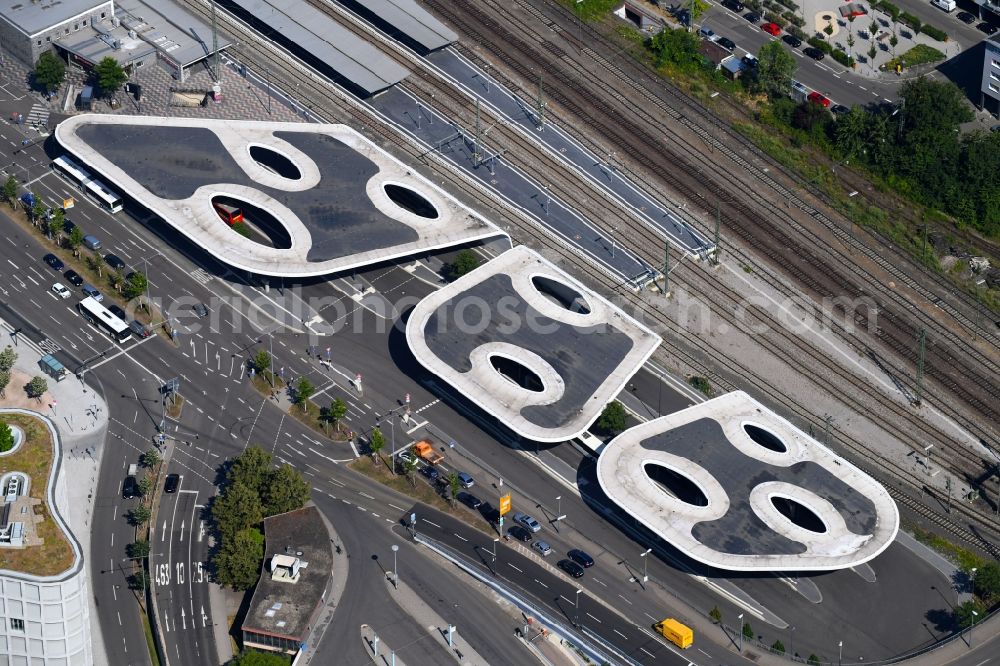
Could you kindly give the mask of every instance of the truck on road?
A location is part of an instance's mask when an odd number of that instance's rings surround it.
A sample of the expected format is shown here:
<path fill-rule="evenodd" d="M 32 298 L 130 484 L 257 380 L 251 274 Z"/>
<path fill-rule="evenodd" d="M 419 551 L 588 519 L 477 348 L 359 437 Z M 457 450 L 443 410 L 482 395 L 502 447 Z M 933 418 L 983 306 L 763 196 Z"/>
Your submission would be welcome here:
<path fill-rule="evenodd" d="M 413 447 L 414 453 L 429 464 L 436 465 L 444 460 L 444 456 L 436 452 L 429 440 L 419 440 Z"/>
<path fill-rule="evenodd" d="M 668 640 L 684 650 L 693 644 L 693 632 L 691 628 L 672 618 L 668 618 L 654 625 L 654 628 Z"/>

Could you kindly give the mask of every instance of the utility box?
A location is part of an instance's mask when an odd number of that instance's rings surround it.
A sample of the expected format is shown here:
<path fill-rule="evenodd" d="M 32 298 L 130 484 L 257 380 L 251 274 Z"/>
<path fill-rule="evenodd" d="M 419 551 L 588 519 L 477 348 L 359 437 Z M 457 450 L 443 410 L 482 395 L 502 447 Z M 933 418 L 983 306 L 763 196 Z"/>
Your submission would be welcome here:
<path fill-rule="evenodd" d="M 672 618 L 668 618 L 655 625 L 656 630 L 664 636 L 668 640 L 683 649 L 689 648 L 693 643 L 693 630 L 689 627 Z"/>

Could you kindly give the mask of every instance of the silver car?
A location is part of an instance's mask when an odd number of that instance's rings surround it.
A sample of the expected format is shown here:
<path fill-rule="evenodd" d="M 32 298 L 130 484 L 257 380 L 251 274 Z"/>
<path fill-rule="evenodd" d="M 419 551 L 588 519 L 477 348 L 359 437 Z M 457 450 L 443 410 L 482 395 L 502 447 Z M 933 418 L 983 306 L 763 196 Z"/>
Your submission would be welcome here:
<path fill-rule="evenodd" d="M 541 526 L 539 522 L 529 515 L 520 512 L 516 512 L 513 517 L 514 522 L 518 523 L 531 531 L 531 532 L 536 533 L 541 530 Z"/>
<path fill-rule="evenodd" d="M 532 548 L 542 555 L 543 557 L 547 556 L 552 553 L 552 548 L 546 541 L 542 540 L 537 540 L 532 544 Z"/>

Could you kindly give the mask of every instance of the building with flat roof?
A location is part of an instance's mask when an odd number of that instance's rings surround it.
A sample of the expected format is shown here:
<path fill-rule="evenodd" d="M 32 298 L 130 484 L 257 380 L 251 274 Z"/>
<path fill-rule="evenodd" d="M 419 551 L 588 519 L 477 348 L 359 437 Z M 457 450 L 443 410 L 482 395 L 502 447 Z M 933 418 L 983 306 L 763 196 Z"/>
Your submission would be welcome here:
<path fill-rule="evenodd" d="M 81 547 L 62 516 L 68 508 L 67 482 L 60 463 L 62 452 L 58 432 L 50 420 L 32 411 L 20 409 L 1 409 L 0 416 L 15 432 L 15 447 L 0 455 L 0 663 L 45 666 L 91 666 L 94 661 L 91 642 L 87 576 Z"/>
<path fill-rule="evenodd" d="M 309 640 L 317 618 L 332 588 L 332 567 L 333 559 L 329 532 L 316 506 L 308 506 L 304 508 L 264 519 L 265 559 L 261 576 L 257 584 L 241 629 L 243 647 L 295 655 Z"/>
<path fill-rule="evenodd" d="M 66 119 L 56 127 L 55 136 L 83 167 L 95 173 L 112 188 L 158 216 L 177 231 L 225 264 L 260 275 L 298 277 L 326 275 L 432 250 L 504 235 L 496 227 L 346 125 L 258 122 L 85 114 Z M 242 236 L 221 218 L 214 203 L 240 207 L 252 237 Z"/>
<path fill-rule="evenodd" d="M 735 391 L 628 429 L 602 448 L 597 465 L 598 482 L 608 498 L 679 552 L 709 566 L 736 571 L 824 571 L 854 567 L 877 556 L 894 541 L 899 527 L 898 509 L 886 490 L 875 480 L 742 391 Z"/>
<path fill-rule="evenodd" d="M 344 4 L 353 11 L 371 21 L 396 38 L 424 54 L 443 48 L 458 40 L 458 35 L 413 0 L 344 0 Z"/>
<path fill-rule="evenodd" d="M 981 106 L 1000 118 L 1000 35 L 996 35 L 984 41 L 984 59 L 981 86 Z"/>
<path fill-rule="evenodd" d="M 29 67 L 33 67 L 41 53 L 52 48 L 55 41 L 87 29 L 92 23 L 110 19 L 113 13 L 113 0 L 22 0 L 9 2 L 0 13 L 0 46 Z"/>
<path fill-rule="evenodd" d="M 421 300 L 411 312 L 406 329 L 407 342 L 417 361 L 516 434 L 540 442 L 560 442 L 579 436 L 598 418 L 605 405 L 612 400 L 659 345 L 660 337 L 526 246 L 520 246 L 507 251 Z"/>

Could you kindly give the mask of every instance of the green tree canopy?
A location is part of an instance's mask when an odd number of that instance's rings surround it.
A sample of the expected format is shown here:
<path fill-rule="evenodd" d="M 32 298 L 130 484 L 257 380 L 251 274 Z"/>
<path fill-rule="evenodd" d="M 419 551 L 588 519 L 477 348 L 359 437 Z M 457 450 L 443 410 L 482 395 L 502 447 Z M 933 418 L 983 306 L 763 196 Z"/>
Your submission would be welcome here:
<path fill-rule="evenodd" d="M 138 297 L 145 293 L 148 285 L 148 280 L 145 274 L 139 271 L 134 271 L 126 277 L 123 290 L 123 295 L 128 299 L 133 299 Z"/>
<path fill-rule="evenodd" d="M 612 401 L 606 405 L 596 423 L 597 427 L 602 431 L 609 434 L 615 435 L 625 430 L 627 423 L 627 415 L 623 405 L 617 401 Z"/>
<path fill-rule="evenodd" d="M 464 249 L 457 253 L 454 259 L 447 267 L 447 271 L 449 279 L 456 279 L 470 272 L 479 266 L 480 262 L 478 257 L 472 250 Z"/>
<path fill-rule="evenodd" d="M 248 651 L 235 656 L 228 662 L 227 666 L 288 666 L 290 663 L 290 659 L 282 655 L 260 652 Z"/>
<path fill-rule="evenodd" d="M 701 41 L 695 32 L 690 32 L 683 28 L 673 29 L 665 28 L 649 40 L 648 47 L 653 53 L 657 66 L 668 64 L 676 65 L 682 69 L 691 69 L 702 66 L 703 58 L 698 50 Z"/>
<path fill-rule="evenodd" d="M 992 602 L 993 600 L 1000 599 L 1000 562 L 991 561 L 978 568 L 973 577 L 975 592 L 979 597 L 988 602 Z"/>
<path fill-rule="evenodd" d="M 311 489 L 309 485 L 299 472 L 287 464 L 283 465 L 272 471 L 269 477 L 266 490 L 262 499 L 264 516 L 276 515 L 301 508 L 309 498 Z"/>
<path fill-rule="evenodd" d="M 35 376 L 26 384 L 25 389 L 28 397 L 38 399 L 48 390 L 47 381 L 42 376 Z"/>
<path fill-rule="evenodd" d="M 972 599 L 956 606 L 953 611 L 953 615 L 956 623 L 960 628 L 965 629 L 972 625 L 974 621 L 979 622 L 983 620 L 987 611 L 986 605 L 978 599 Z"/>
<path fill-rule="evenodd" d="M 308 410 L 309 399 L 315 391 L 315 387 L 307 377 L 301 377 L 296 384 L 295 389 L 295 398 L 297 403 L 301 405 L 302 409 L 307 412 Z"/>
<path fill-rule="evenodd" d="M 6 371 L 10 371 L 16 362 L 18 355 L 12 346 L 8 345 L 0 352 L 0 370 Z"/>
<path fill-rule="evenodd" d="M 70 232 L 69 236 L 67 238 L 67 243 L 75 255 L 76 255 L 83 241 L 84 235 L 83 231 L 76 225 Z"/>
<path fill-rule="evenodd" d="M 385 438 L 378 426 L 372 429 L 369 439 L 369 448 L 371 451 L 374 459 L 384 447 L 385 443 Z"/>
<path fill-rule="evenodd" d="M 150 449 L 141 454 L 140 461 L 144 467 L 151 468 L 157 465 L 162 459 L 160 453 L 155 449 Z"/>
<path fill-rule="evenodd" d="M 0 452 L 6 452 L 12 449 L 15 443 L 15 437 L 12 428 L 5 422 L 0 421 Z"/>
<path fill-rule="evenodd" d="M 126 550 L 126 554 L 131 558 L 143 558 L 148 556 L 150 552 L 150 541 L 141 539 L 127 545 Z"/>
<path fill-rule="evenodd" d="M 255 585 L 261 573 L 264 556 L 264 536 L 257 528 L 247 528 L 237 532 L 230 538 L 224 540 L 213 560 L 215 578 L 218 583 L 228 586 L 235 590 L 247 590 Z"/>
<path fill-rule="evenodd" d="M 220 494 L 216 496 L 212 504 L 211 514 L 222 537 L 223 544 L 233 539 L 239 531 L 258 525 L 263 517 L 263 510 L 260 493 L 240 481 L 227 485 Z"/>
<path fill-rule="evenodd" d="M 2 194 L 5 201 L 6 201 L 13 207 L 15 206 L 19 187 L 19 184 L 15 176 L 11 175 L 4 181 Z"/>
<path fill-rule="evenodd" d="M 759 91 L 764 92 L 771 97 L 787 95 L 790 89 L 792 79 L 797 68 L 795 57 L 778 41 L 768 41 L 758 52 L 758 61 L 756 82 Z"/>
<path fill-rule="evenodd" d="M 65 63 L 51 51 L 45 51 L 39 57 L 34 71 L 35 81 L 47 92 L 53 92 L 63 83 L 65 76 Z"/>
<path fill-rule="evenodd" d="M 268 477 L 272 468 L 272 455 L 256 445 L 247 448 L 244 452 L 230 461 L 230 465 L 225 478 L 229 484 L 242 483 L 259 495 L 263 494 L 266 486 Z"/>
<path fill-rule="evenodd" d="M 340 398 L 336 398 L 332 401 L 328 411 L 328 417 L 335 427 L 339 426 L 340 421 L 346 416 L 348 409 L 346 402 Z"/>
<path fill-rule="evenodd" d="M 259 350 L 253 358 L 251 364 L 255 371 L 259 373 L 262 373 L 270 369 L 272 362 L 271 355 L 265 350 Z"/>
<path fill-rule="evenodd" d="M 150 519 L 151 515 L 150 509 L 144 504 L 139 504 L 130 511 L 128 519 L 130 523 L 137 526 L 145 523 Z"/>
<path fill-rule="evenodd" d="M 96 75 L 98 86 L 104 96 L 110 98 L 122 87 L 128 77 L 124 70 L 117 62 L 114 58 L 109 56 L 102 59 L 94 68 L 94 74 Z"/>
<path fill-rule="evenodd" d="M 65 214 L 61 208 L 56 208 L 53 212 L 51 219 L 48 222 L 48 229 L 53 238 L 58 242 L 61 235 L 65 227 Z"/>
<path fill-rule="evenodd" d="M 11 374 L 9 370 L 4 370 L 0 369 L 0 396 L 4 396 L 6 388 L 9 384 L 11 378 Z"/>

